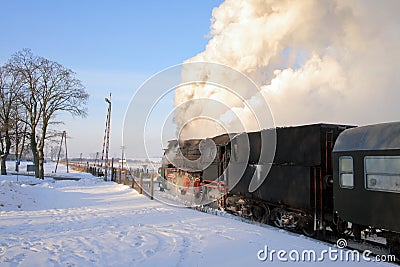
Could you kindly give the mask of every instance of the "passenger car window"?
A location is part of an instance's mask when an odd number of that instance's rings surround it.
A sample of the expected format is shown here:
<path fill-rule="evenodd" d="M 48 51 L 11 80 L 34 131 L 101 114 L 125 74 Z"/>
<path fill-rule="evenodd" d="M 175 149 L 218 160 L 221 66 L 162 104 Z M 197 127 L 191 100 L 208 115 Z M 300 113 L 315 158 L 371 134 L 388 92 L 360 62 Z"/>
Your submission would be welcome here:
<path fill-rule="evenodd" d="M 354 187 L 354 183 L 353 164 L 353 158 L 350 156 L 343 156 L 339 158 L 339 181 L 340 187 L 350 189 Z"/>
<path fill-rule="evenodd" d="M 400 193 L 400 156 L 366 156 L 364 160 L 365 168 L 365 187 L 370 190 L 390 192 Z"/>

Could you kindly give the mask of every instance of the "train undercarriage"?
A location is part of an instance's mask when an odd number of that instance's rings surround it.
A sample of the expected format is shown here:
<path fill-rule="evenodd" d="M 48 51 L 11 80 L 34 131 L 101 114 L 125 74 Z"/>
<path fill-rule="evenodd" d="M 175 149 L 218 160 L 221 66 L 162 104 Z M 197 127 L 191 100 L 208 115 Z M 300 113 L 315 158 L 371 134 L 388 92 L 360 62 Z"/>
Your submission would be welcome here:
<path fill-rule="evenodd" d="M 227 196 L 226 201 L 225 210 L 230 213 L 247 219 L 265 224 L 270 224 L 277 227 L 293 231 L 300 232 L 308 236 L 313 236 L 317 233 L 314 231 L 313 218 L 309 212 L 305 211 L 290 209 L 282 205 L 277 205 L 272 203 L 268 203 L 264 201 L 259 201 L 252 199 L 246 199 L 239 196 Z"/>

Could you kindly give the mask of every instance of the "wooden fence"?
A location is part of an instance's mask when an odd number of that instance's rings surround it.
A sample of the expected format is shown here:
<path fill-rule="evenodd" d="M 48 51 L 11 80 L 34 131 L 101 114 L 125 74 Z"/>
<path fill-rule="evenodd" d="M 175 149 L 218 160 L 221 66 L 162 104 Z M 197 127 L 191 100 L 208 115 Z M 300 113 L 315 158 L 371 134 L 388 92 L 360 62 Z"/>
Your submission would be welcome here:
<path fill-rule="evenodd" d="M 86 172 L 90 173 L 95 176 L 99 177 L 103 177 L 107 182 L 107 180 L 119 183 L 120 184 L 128 185 L 132 188 L 138 191 L 139 194 L 143 194 L 154 200 L 154 184 L 158 183 L 158 172 L 142 168 L 131 169 L 123 168 L 116 168 L 114 167 L 108 168 L 108 177 L 104 177 L 104 171 L 103 167 L 97 165 L 93 165 L 86 163 L 71 162 L 69 165 L 71 169 L 82 172 Z"/>

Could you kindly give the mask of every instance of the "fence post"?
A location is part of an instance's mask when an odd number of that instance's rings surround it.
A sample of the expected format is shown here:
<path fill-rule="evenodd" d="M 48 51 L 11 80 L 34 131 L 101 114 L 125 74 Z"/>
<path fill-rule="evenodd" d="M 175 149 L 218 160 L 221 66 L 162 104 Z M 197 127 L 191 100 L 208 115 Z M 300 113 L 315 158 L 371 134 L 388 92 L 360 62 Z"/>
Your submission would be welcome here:
<path fill-rule="evenodd" d="M 140 172 L 139 175 L 139 194 L 140 194 L 144 193 L 142 192 L 143 182 L 143 172 Z"/>
<path fill-rule="evenodd" d="M 125 170 L 123 170 L 124 176 L 124 185 L 128 184 L 127 183 L 127 171 Z"/>
<path fill-rule="evenodd" d="M 121 174 L 122 176 L 121 172 L 121 168 L 118 168 L 118 182 L 117 180 L 118 184 L 121 184 Z"/>
<path fill-rule="evenodd" d="M 150 178 L 150 199 L 153 200 L 154 198 L 154 179 L 155 173 L 151 173 Z"/>
<path fill-rule="evenodd" d="M 131 174 L 132 182 L 131 186 L 134 190 L 135 186 L 135 171 L 132 176 Z"/>

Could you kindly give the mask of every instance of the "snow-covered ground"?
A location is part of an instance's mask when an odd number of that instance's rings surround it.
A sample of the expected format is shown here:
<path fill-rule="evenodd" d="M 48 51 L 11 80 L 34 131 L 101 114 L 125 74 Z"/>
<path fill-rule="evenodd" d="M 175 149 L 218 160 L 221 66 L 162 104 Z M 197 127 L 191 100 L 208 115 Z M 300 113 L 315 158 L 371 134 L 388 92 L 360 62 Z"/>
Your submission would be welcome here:
<path fill-rule="evenodd" d="M 55 181 L 49 178 L 42 181 L 29 176 L 18 176 L 18 183 L 16 175 L 0 176 L 0 266 L 194 266 L 271 266 L 292 264 L 296 266 L 325 265 L 332 266 L 342 265 L 361 266 L 391 266 L 387 263 L 367 262 L 360 256 L 360 261 L 346 262 L 346 250 L 338 250 L 333 246 L 270 227 L 244 223 L 233 219 L 203 213 L 186 208 L 172 207 L 156 201 L 152 201 L 126 186 L 120 185 L 80 173 L 71 173 L 70 176 L 83 178 L 79 181 Z M 318 258 L 323 258 L 323 262 L 308 260 L 306 254 L 315 251 Z M 48 163 L 46 168 L 49 174 L 54 167 L 54 163 Z M 61 166 L 57 173 L 65 172 L 65 167 Z M 258 260 L 265 257 L 266 246 L 268 258 L 264 261 Z M 306 259 L 302 262 L 302 253 Z M 285 252 L 272 252 L 272 250 Z"/>

